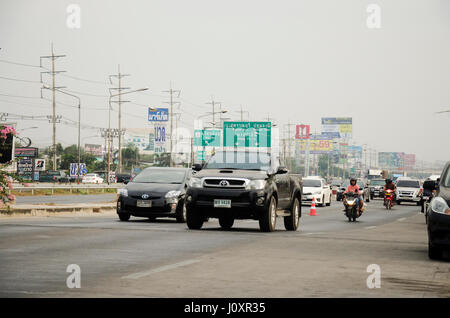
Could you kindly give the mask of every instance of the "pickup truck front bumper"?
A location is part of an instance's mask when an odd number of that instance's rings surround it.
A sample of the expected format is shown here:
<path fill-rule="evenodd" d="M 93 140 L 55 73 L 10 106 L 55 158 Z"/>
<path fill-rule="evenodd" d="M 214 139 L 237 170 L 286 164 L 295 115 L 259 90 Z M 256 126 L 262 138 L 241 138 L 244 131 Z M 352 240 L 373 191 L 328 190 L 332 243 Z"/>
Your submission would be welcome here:
<path fill-rule="evenodd" d="M 186 195 L 186 205 L 188 209 L 192 209 L 202 214 L 206 217 L 210 217 L 217 218 L 225 214 L 228 215 L 232 214 L 235 219 L 257 219 L 264 209 L 267 203 L 267 195 L 264 190 L 225 189 L 201 188 L 188 188 Z M 214 207 L 214 200 L 231 200 L 231 208 L 220 208 Z"/>

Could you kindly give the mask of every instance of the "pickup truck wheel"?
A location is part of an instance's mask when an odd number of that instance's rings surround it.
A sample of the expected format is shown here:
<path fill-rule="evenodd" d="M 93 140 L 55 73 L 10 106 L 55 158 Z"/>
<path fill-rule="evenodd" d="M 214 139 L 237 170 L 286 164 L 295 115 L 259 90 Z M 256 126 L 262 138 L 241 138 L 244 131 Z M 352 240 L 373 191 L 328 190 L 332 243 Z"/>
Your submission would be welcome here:
<path fill-rule="evenodd" d="M 118 213 L 119 217 L 120 220 L 123 221 L 127 221 L 129 220 L 131 215 L 129 214 L 131 213 L 125 213 L 121 212 L 123 213 Z"/>
<path fill-rule="evenodd" d="M 275 230 L 276 222 L 276 201 L 274 197 L 272 196 L 269 203 L 265 208 L 259 219 L 260 230 L 263 232 L 271 232 Z"/>
<path fill-rule="evenodd" d="M 189 229 L 201 229 L 202 226 L 204 222 L 204 216 L 200 213 L 195 210 L 195 209 L 187 207 L 186 214 L 186 222 Z"/>
<path fill-rule="evenodd" d="M 287 216 L 284 217 L 284 221 L 285 229 L 288 231 L 295 231 L 298 229 L 300 214 L 300 204 L 298 198 L 296 197 L 292 205 L 291 211 L 291 215 Z"/>
<path fill-rule="evenodd" d="M 222 229 L 227 230 L 231 229 L 234 223 L 234 218 L 231 216 L 222 216 L 220 217 L 219 218 L 219 223 Z"/>
<path fill-rule="evenodd" d="M 442 258 L 442 252 L 441 248 L 440 248 L 436 246 L 432 245 L 429 242 L 428 249 L 428 255 L 430 259 L 434 260 L 438 260 Z"/>
<path fill-rule="evenodd" d="M 321 201 L 322 201 L 319 205 L 320 207 L 324 207 L 325 205 L 325 201 L 324 203 L 325 197 L 326 196 L 323 196 Z"/>

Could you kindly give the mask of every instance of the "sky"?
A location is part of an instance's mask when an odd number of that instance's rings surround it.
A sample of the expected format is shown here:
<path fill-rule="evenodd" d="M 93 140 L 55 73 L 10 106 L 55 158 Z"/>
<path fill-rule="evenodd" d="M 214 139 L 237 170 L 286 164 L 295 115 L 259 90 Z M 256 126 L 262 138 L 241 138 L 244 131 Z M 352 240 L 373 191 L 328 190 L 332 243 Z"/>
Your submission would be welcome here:
<path fill-rule="evenodd" d="M 221 103 L 222 108 L 228 111 L 223 117 L 239 120 L 241 106 L 254 121 L 270 118 L 281 127 L 287 124 L 310 124 L 313 132 L 320 133 L 321 117 L 353 117 L 353 144 L 365 144 L 378 151 L 414 153 L 420 161 L 450 160 L 450 114 L 435 114 L 450 108 L 450 1 L 444 0 L 307 0 L 170 0 L 126 1 L 108 0 L 84 1 L 70 0 L 1 0 L 0 8 L 0 112 L 30 116 L 46 116 L 51 114 L 51 92 L 45 90 L 41 99 L 40 56 L 50 55 L 52 42 L 56 54 L 67 55 L 56 60 L 56 70 L 67 71 L 56 76 L 56 84 L 81 97 L 82 109 L 82 124 L 95 127 L 108 127 L 108 89 L 117 85 L 109 83 L 109 75 L 116 74 L 120 63 L 121 72 L 131 75 L 123 78 L 123 85 L 135 89 L 149 87 L 149 91 L 127 95 L 123 110 L 123 128 L 147 128 L 147 106 L 164 107 L 169 95 L 163 92 L 171 87 L 181 91 L 176 111 L 182 113 L 179 125 L 191 128 L 195 119 L 211 111 L 211 98 Z M 63 116 L 63 122 L 57 125 L 57 141 L 66 146 L 77 143 L 77 127 L 66 123 L 77 120 L 76 100 L 68 96 L 57 94 L 57 114 Z M 14 119 L 19 130 L 34 127 L 38 128 L 23 130 L 22 135 L 30 137 L 36 146 L 49 146 L 52 142 L 52 126 L 45 117 L 35 121 Z M 377 4 L 380 9 L 380 28 L 368 28 L 368 4 Z M 98 129 L 83 126 L 82 143 L 102 143 Z M 80 9 L 80 28 L 68 28 L 69 4 L 77 4 Z M 117 105 L 112 112 L 113 127 L 117 127 Z M 42 74 L 45 84 L 51 84 L 49 74 Z M 43 60 L 43 66 L 50 67 L 49 60 Z M 2 61 L 21 63 L 28 66 L 7 63 Z"/>

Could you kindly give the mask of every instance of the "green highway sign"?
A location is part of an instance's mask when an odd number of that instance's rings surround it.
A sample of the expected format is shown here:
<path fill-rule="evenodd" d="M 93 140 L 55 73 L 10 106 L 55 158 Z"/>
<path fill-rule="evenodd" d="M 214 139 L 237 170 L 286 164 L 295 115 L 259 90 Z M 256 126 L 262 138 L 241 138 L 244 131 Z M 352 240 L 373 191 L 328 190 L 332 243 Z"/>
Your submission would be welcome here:
<path fill-rule="evenodd" d="M 197 151 L 197 160 L 201 161 L 205 161 L 206 159 L 206 151 Z"/>
<path fill-rule="evenodd" d="M 223 145 L 225 147 L 271 147 L 271 122 L 224 122 Z"/>
<path fill-rule="evenodd" d="M 194 133 L 194 146 L 207 146 L 220 147 L 221 130 L 195 130 Z"/>

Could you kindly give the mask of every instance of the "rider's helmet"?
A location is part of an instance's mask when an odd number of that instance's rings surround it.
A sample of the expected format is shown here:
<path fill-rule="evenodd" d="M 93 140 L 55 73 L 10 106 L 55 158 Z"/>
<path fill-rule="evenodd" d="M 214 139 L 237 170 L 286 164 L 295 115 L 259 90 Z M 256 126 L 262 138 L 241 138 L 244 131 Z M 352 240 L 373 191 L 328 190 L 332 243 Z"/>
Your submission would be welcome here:
<path fill-rule="evenodd" d="M 357 180 L 355 178 L 351 178 L 350 180 L 350 184 L 354 181 L 356 184 Z"/>
<path fill-rule="evenodd" d="M 388 184 L 392 183 L 392 180 L 388 178 L 388 179 L 385 180 L 386 184 Z"/>

